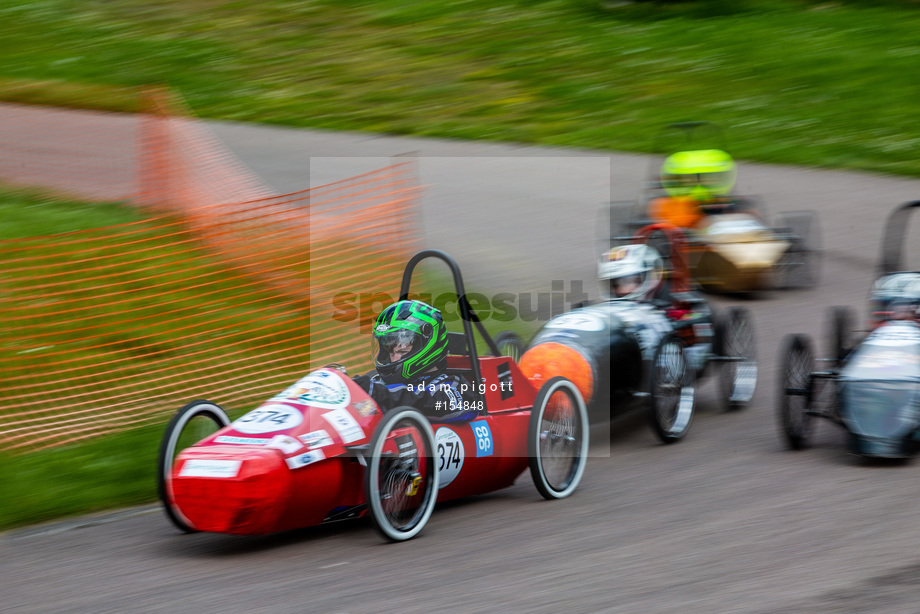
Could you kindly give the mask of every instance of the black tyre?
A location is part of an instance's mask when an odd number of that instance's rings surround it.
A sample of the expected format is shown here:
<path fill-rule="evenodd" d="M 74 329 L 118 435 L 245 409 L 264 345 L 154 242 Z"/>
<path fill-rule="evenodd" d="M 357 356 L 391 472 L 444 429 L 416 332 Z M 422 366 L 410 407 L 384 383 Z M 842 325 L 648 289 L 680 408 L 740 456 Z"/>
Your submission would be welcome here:
<path fill-rule="evenodd" d="M 781 374 L 778 414 L 780 426 L 787 444 L 791 449 L 798 450 L 806 447 L 813 427 L 812 417 L 809 413 L 811 396 L 810 383 L 814 362 L 810 341 L 805 335 L 795 334 L 786 336 L 782 344 L 779 369 Z"/>
<path fill-rule="evenodd" d="M 576 489 L 582 478 L 587 461 L 589 442 L 589 426 L 586 405 L 576 386 L 568 379 L 560 376 L 552 378 L 541 387 L 537 395 L 531 414 L 528 431 L 529 466 L 535 486 L 545 499 L 559 499 L 567 497 Z"/>
<path fill-rule="evenodd" d="M 854 312 L 851 308 L 843 306 L 835 306 L 829 309 L 827 341 L 828 345 L 828 358 L 832 359 L 836 369 L 853 348 L 853 336 L 855 317 Z"/>
<path fill-rule="evenodd" d="M 788 233 L 789 247 L 776 266 L 776 285 L 781 289 L 805 289 L 815 287 L 819 280 L 822 256 L 820 231 L 815 214 L 811 212 L 783 213 L 777 221 L 779 229 Z"/>
<path fill-rule="evenodd" d="M 511 331 L 501 331 L 495 336 L 494 341 L 501 355 L 511 357 L 515 363 L 518 363 L 524 351 L 524 344 L 523 340 L 518 334 Z"/>
<path fill-rule="evenodd" d="M 682 439 L 689 430 L 695 409 L 695 374 L 689 363 L 685 350 L 684 342 L 674 334 L 665 337 L 659 344 L 650 367 L 651 371 L 649 380 L 650 390 L 649 416 L 652 428 L 661 441 L 669 444 Z"/>
<path fill-rule="evenodd" d="M 157 475 L 159 500 L 163 503 L 165 513 L 172 523 L 183 532 L 191 533 L 197 531 L 181 512 L 174 502 L 172 483 L 172 470 L 176 458 L 181 451 L 208 437 L 217 431 L 229 425 L 230 421 L 225 411 L 220 406 L 205 400 L 198 400 L 189 403 L 177 411 L 168 424 L 159 448 Z"/>
<path fill-rule="evenodd" d="M 371 439 L 364 485 L 366 499 L 371 519 L 376 529 L 386 538 L 393 541 L 404 541 L 416 536 L 425 526 L 435 506 L 439 483 L 433 430 L 428 420 L 418 411 L 409 407 L 400 407 L 386 413 L 383 420 L 378 424 Z"/>
<path fill-rule="evenodd" d="M 716 319 L 716 328 L 714 353 L 719 359 L 718 386 L 720 400 L 725 410 L 734 411 L 747 407 L 753 396 L 758 376 L 754 330 L 749 311 L 742 307 L 733 307 Z"/>

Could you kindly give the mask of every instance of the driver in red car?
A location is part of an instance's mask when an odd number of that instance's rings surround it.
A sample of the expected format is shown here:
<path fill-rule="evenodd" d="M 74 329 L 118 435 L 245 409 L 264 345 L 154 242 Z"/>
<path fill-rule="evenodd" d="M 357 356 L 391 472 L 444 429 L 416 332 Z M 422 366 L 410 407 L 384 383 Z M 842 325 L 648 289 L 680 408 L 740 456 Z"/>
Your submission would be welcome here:
<path fill-rule="evenodd" d="M 373 332 L 374 362 L 377 373 L 357 376 L 352 379 L 370 395 L 383 412 L 401 406 L 413 406 L 434 421 L 445 422 L 472 420 L 479 415 L 481 401 L 467 380 L 461 376 L 447 373 L 448 335 L 440 311 L 421 301 L 407 300 L 398 302 L 386 308 L 377 318 Z"/>

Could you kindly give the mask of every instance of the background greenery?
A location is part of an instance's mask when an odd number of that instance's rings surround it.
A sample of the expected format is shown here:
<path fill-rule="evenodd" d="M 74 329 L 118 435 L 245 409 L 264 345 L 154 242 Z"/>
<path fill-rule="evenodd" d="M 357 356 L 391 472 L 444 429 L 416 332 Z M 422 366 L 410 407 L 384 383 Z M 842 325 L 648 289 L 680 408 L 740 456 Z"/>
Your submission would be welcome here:
<path fill-rule="evenodd" d="M 644 151 L 662 124 L 689 119 L 715 120 L 728 129 L 730 148 L 739 159 L 857 168 L 917 175 L 920 126 L 916 120 L 920 83 L 916 78 L 920 52 L 920 5 L 912 1 L 702 0 L 678 2 L 619 2 L 615 0 L 270 0 L 259 2 L 198 0 L 7 0 L 0 9 L 4 45 L 0 47 L 0 99 L 61 99 L 60 87 L 24 87 L 20 79 L 128 86 L 167 84 L 178 90 L 201 117 L 303 126 Z M 72 86 L 68 95 L 107 109 L 128 104 L 118 96 L 99 95 Z"/>

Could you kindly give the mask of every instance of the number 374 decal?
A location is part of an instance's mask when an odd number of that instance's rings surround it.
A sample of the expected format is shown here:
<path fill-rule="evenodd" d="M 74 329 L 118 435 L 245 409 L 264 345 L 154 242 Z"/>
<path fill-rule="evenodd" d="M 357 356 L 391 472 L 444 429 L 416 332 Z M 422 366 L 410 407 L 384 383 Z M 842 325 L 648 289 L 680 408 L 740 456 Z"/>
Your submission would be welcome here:
<path fill-rule="evenodd" d="M 279 404 L 266 404 L 250 412 L 233 422 L 232 426 L 236 431 L 249 434 L 270 433 L 290 429 L 302 423 L 304 417 L 300 411 L 290 406 Z"/>
<path fill-rule="evenodd" d="M 443 488 L 452 482 L 457 476 L 462 468 L 465 456 L 463 443 L 459 435 L 449 427 L 441 427 L 436 431 L 435 436 L 436 449 L 438 457 L 439 487 Z"/>

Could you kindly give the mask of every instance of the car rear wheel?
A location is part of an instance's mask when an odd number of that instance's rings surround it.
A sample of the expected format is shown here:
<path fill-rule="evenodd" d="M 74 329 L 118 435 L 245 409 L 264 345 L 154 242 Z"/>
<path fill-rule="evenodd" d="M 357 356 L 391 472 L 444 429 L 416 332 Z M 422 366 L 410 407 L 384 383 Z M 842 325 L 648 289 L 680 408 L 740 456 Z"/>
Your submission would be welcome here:
<path fill-rule="evenodd" d="M 518 334 L 511 331 L 501 331 L 495 336 L 494 341 L 499 351 L 501 356 L 510 356 L 515 363 L 519 362 L 524 351 L 524 344 L 523 340 Z"/>
<path fill-rule="evenodd" d="M 576 489 L 582 478 L 587 460 L 589 443 L 589 425 L 586 405 L 576 386 L 567 378 L 559 376 L 550 379 L 539 389 L 531 414 L 528 431 L 529 466 L 534 483 L 540 494 L 547 499 L 559 499 L 567 497 Z"/>
<path fill-rule="evenodd" d="M 822 252 L 819 229 L 816 216 L 811 212 L 783 213 L 777 221 L 777 226 L 789 233 L 790 246 L 776 266 L 777 286 L 781 289 L 807 289 L 817 285 L 820 274 Z"/>
<path fill-rule="evenodd" d="M 167 425 L 159 450 L 157 479 L 158 487 L 158 496 L 163 504 L 166 515 L 173 524 L 182 531 L 188 533 L 196 531 L 175 503 L 172 483 L 173 477 L 172 473 L 176 458 L 180 452 L 215 433 L 231 423 L 226 413 L 220 406 L 205 400 L 199 400 L 189 403 L 178 410 Z"/>
<path fill-rule="evenodd" d="M 814 360 L 810 342 L 804 334 L 787 335 L 782 345 L 779 368 L 782 375 L 778 409 L 780 426 L 786 442 L 791 449 L 798 450 L 806 447 L 813 426 L 812 417 L 809 413 L 810 405 L 810 383 Z"/>
<path fill-rule="evenodd" d="M 731 411 L 747 407 L 753 396 L 758 376 L 753 325 L 748 310 L 741 307 L 733 307 L 716 321 L 715 354 L 719 357 L 720 365 L 718 376 L 719 393 L 720 399 L 725 409 Z"/>
<path fill-rule="evenodd" d="M 649 416 L 652 428 L 661 441 L 665 443 L 673 443 L 683 438 L 689 430 L 695 409 L 695 374 L 689 363 L 685 350 L 684 342 L 674 334 L 665 337 L 657 348 L 651 365 L 650 382 L 650 401 Z"/>
<path fill-rule="evenodd" d="M 438 468 L 435 458 L 435 445 L 432 427 L 425 416 L 411 407 L 400 407 L 386 413 L 383 420 L 378 424 L 371 439 L 364 485 L 366 499 L 372 522 L 381 535 L 392 541 L 404 541 L 416 536 L 425 526 L 435 506 L 438 489 Z"/>

